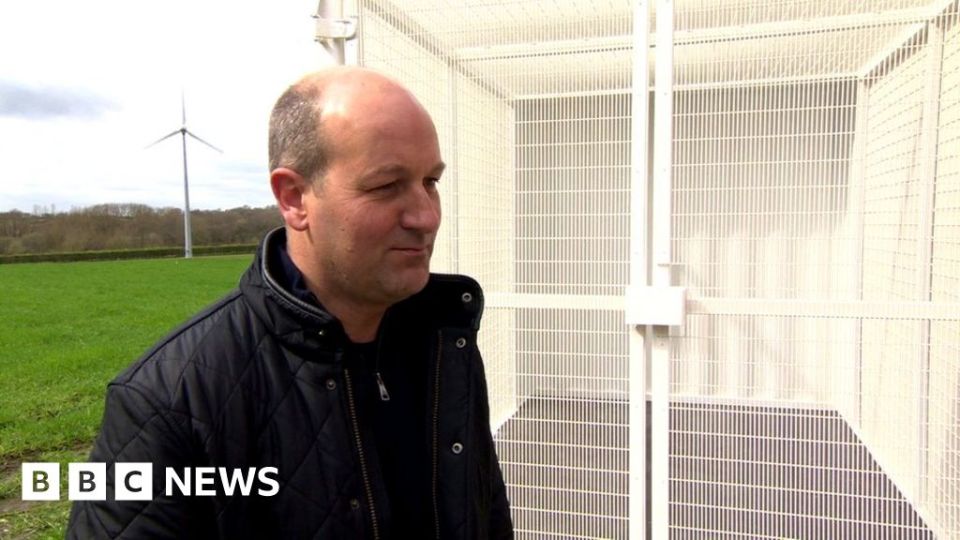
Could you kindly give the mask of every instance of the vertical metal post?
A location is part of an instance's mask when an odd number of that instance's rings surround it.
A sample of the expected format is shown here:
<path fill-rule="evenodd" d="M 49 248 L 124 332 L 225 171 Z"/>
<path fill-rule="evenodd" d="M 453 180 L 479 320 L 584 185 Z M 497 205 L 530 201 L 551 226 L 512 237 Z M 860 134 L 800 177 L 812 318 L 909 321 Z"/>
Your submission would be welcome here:
<path fill-rule="evenodd" d="M 355 19 L 344 18 L 343 0 L 319 0 L 316 16 L 317 21 L 316 40 L 322 44 L 336 64 L 343 66 L 346 62 L 346 41 L 355 38 L 356 26 Z"/>
<path fill-rule="evenodd" d="M 654 164 L 652 206 L 653 219 L 651 243 L 654 263 L 651 272 L 653 287 L 668 287 L 672 285 L 671 254 L 673 110 L 673 51 L 674 7 L 671 0 L 658 0 L 656 8 L 656 39 L 654 121 Z M 666 540 L 669 536 L 669 429 L 670 353 L 669 326 L 653 326 L 651 365 L 651 391 L 652 399 L 651 422 L 651 506 L 652 538 Z"/>
<path fill-rule="evenodd" d="M 854 275 L 852 300 L 864 301 L 864 267 L 866 172 L 865 159 L 867 144 L 869 138 L 870 86 L 866 78 L 861 78 L 857 83 L 854 140 L 852 164 L 849 181 L 854 188 L 850 191 L 849 202 L 853 217 L 853 232 L 855 240 L 853 271 Z M 852 372 L 855 379 L 849 387 L 857 393 L 852 406 L 846 413 L 850 416 L 846 419 L 859 430 L 862 426 L 863 410 L 863 331 L 863 319 L 858 319 L 852 341 L 854 358 Z"/>
<path fill-rule="evenodd" d="M 186 137 L 186 128 L 181 129 L 182 143 L 183 166 L 184 186 L 184 258 L 192 258 L 192 242 L 191 219 L 191 214 L 189 198 L 188 171 L 187 160 Z"/>
<path fill-rule="evenodd" d="M 461 264 L 459 245 L 463 238 L 464 222 L 461 203 L 461 188 L 459 170 L 459 142 L 458 131 L 459 127 L 458 90 L 457 82 L 459 74 L 455 63 L 451 63 L 448 67 L 448 83 L 447 87 L 450 107 L 449 116 L 450 133 L 448 139 L 450 143 L 450 151 L 447 155 L 449 162 L 444 179 L 454 188 L 445 193 L 445 197 L 452 197 L 450 204 L 453 209 L 454 228 L 455 232 L 449 243 L 450 262 L 449 271 L 456 273 L 460 272 Z"/>
<path fill-rule="evenodd" d="M 631 119 L 630 287 L 643 287 L 649 285 L 647 227 L 648 222 L 649 152 L 649 5 L 647 0 L 640 0 L 634 3 L 633 20 L 633 45 Z M 647 362 L 649 351 L 646 326 L 633 326 L 629 335 L 629 518 L 629 539 L 639 540 L 647 536 L 648 477 L 647 454 Z"/>
<path fill-rule="evenodd" d="M 917 269 L 918 301 L 927 302 L 932 300 L 932 268 L 936 177 L 937 167 L 939 116 L 939 106 L 943 52 L 943 30 L 934 19 L 927 25 L 927 54 L 926 79 L 921 126 L 921 149 L 920 194 L 918 209 L 919 233 L 917 237 Z M 919 444 L 918 459 L 918 471 L 919 477 L 917 499 L 922 502 L 926 501 L 927 458 L 929 431 L 929 414 L 930 338 L 931 324 L 928 319 L 917 322 L 920 326 L 918 351 L 920 362 L 917 393 L 918 397 L 918 440 Z"/>

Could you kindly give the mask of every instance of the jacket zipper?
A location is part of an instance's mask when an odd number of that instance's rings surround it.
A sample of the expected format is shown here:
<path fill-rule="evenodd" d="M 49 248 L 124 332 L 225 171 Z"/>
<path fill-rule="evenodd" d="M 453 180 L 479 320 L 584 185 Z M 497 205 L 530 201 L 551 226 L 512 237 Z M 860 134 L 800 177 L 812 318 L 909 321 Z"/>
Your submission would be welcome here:
<path fill-rule="evenodd" d="M 346 383 L 348 406 L 357 447 L 362 478 L 371 514 L 371 521 L 374 540 L 379 539 L 378 525 L 371 485 L 369 478 L 362 446 L 359 427 L 353 395 L 351 378 L 347 369 L 344 369 L 344 375 Z"/>
<path fill-rule="evenodd" d="M 377 332 L 376 339 L 375 377 L 379 391 L 381 401 L 387 402 L 390 401 L 390 395 L 380 373 L 380 361 L 382 345 L 384 338 L 385 329 L 387 324 L 387 319 L 391 316 L 391 311 L 387 310 L 381 322 Z"/>
<path fill-rule="evenodd" d="M 434 515 L 435 535 L 436 540 L 440 540 L 440 524 L 438 498 L 438 450 L 439 406 L 440 376 L 440 367 L 442 355 L 443 332 L 438 331 L 437 354 L 434 381 L 433 425 L 432 444 L 432 494 Z"/>
<path fill-rule="evenodd" d="M 380 397 L 381 401 L 387 402 L 390 401 L 390 396 L 384 383 L 382 379 L 379 370 L 375 374 L 376 381 L 379 389 Z"/>

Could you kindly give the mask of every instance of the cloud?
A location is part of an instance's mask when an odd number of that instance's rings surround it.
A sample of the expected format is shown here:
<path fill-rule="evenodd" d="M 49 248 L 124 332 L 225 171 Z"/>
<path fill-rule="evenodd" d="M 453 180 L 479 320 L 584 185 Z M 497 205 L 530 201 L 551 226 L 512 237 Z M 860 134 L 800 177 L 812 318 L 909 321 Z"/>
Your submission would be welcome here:
<path fill-rule="evenodd" d="M 0 80 L 0 117 L 13 117 L 29 119 L 70 118 L 95 119 L 119 107 L 116 103 L 108 99 L 83 89 L 55 87 L 34 87 L 15 82 Z"/>

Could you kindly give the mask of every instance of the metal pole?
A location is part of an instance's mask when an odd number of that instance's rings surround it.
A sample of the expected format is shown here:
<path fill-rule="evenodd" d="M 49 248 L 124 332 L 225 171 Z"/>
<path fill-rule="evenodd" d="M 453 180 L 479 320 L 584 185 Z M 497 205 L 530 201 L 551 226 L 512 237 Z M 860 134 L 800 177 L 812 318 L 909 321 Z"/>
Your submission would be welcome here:
<path fill-rule="evenodd" d="M 182 141 L 183 165 L 184 187 L 184 258 L 192 258 L 192 243 L 191 220 L 191 216 L 189 198 L 188 173 L 186 140 L 186 128 L 181 129 Z"/>
<path fill-rule="evenodd" d="M 928 23 L 926 81 L 926 93 L 924 97 L 921 125 L 920 187 L 918 210 L 917 260 L 916 264 L 917 300 L 923 302 L 933 301 L 932 289 L 933 243 L 935 233 L 934 224 L 940 117 L 941 73 L 944 55 L 944 31 L 935 19 Z M 916 387 L 918 452 L 917 456 L 919 476 L 918 488 L 914 500 L 922 504 L 917 507 L 922 508 L 928 494 L 928 465 L 930 414 L 931 320 L 924 320 L 919 323 L 919 343 L 917 348 L 919 369 Z M 936 522 L 930 525 L 936 530 Z"/>
<path fill-rule="evenodd" d="M 649 119 L 649 5 L 647 0 L 640 0 L 634 4 L 633 19 L 633 50 L 631 112 L 631 170 L 632 174 L 630 224 L 630 287 L 644 287 L 649 285 L 648 254 L 649 176 L 649 137 L 648 133 Z M 629 356 L 629 540 L 639 540 L 647 537 L 647 510 L 649 502 L 648 482 L 647 371 L 649 353 L 648 326 L 636 325 L 630 328 Z"/>
<path fill-rule="evenodd" d="M 673 119 L 673 4 L 671 0 L 658 0 L 656 10 L 656 36 L 654 138 L 654 166 L 652 204 L 653 215 L 651 244 L 653 249 L 652 286 L 665 288 L 672 285 L 671 223 Z M 669 479 L 670 350 L 669 327 L 664 325 L 653 326 L 651 365 L 651 504 L 652 538 L 666 540 L 669 536 L 669 502 L 670 498 Z"/>
<path fill-rule="evenodd" d="M 343 33 L 343 28 L 350 23 L 343 18 L 343 0 L 319 0 L 316 16 L 317 24 L 316 40 L 327 50 L 337 65 L 345 65 L 345 43 L 347 38 Z"/>

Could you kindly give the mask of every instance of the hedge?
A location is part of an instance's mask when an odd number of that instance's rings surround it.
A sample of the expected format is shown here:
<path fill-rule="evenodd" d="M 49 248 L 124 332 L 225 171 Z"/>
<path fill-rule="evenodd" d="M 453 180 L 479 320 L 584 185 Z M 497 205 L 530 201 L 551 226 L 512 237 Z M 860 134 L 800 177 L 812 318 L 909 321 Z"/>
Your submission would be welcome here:
<path fill-rule="evenodd" d="M 55 262 L 132 259 L 183 257 L 183 247 L 154 247 L 149 248 L 72 252 L 0 255 L 0 264 L 43 262 Z M 256 250 L 258 244 L 227 244 L 229 245 L 197 246 L 193 248 L 193 255 L 197 256 L 212 255 L 240 254 L 253 254 Z"/>

